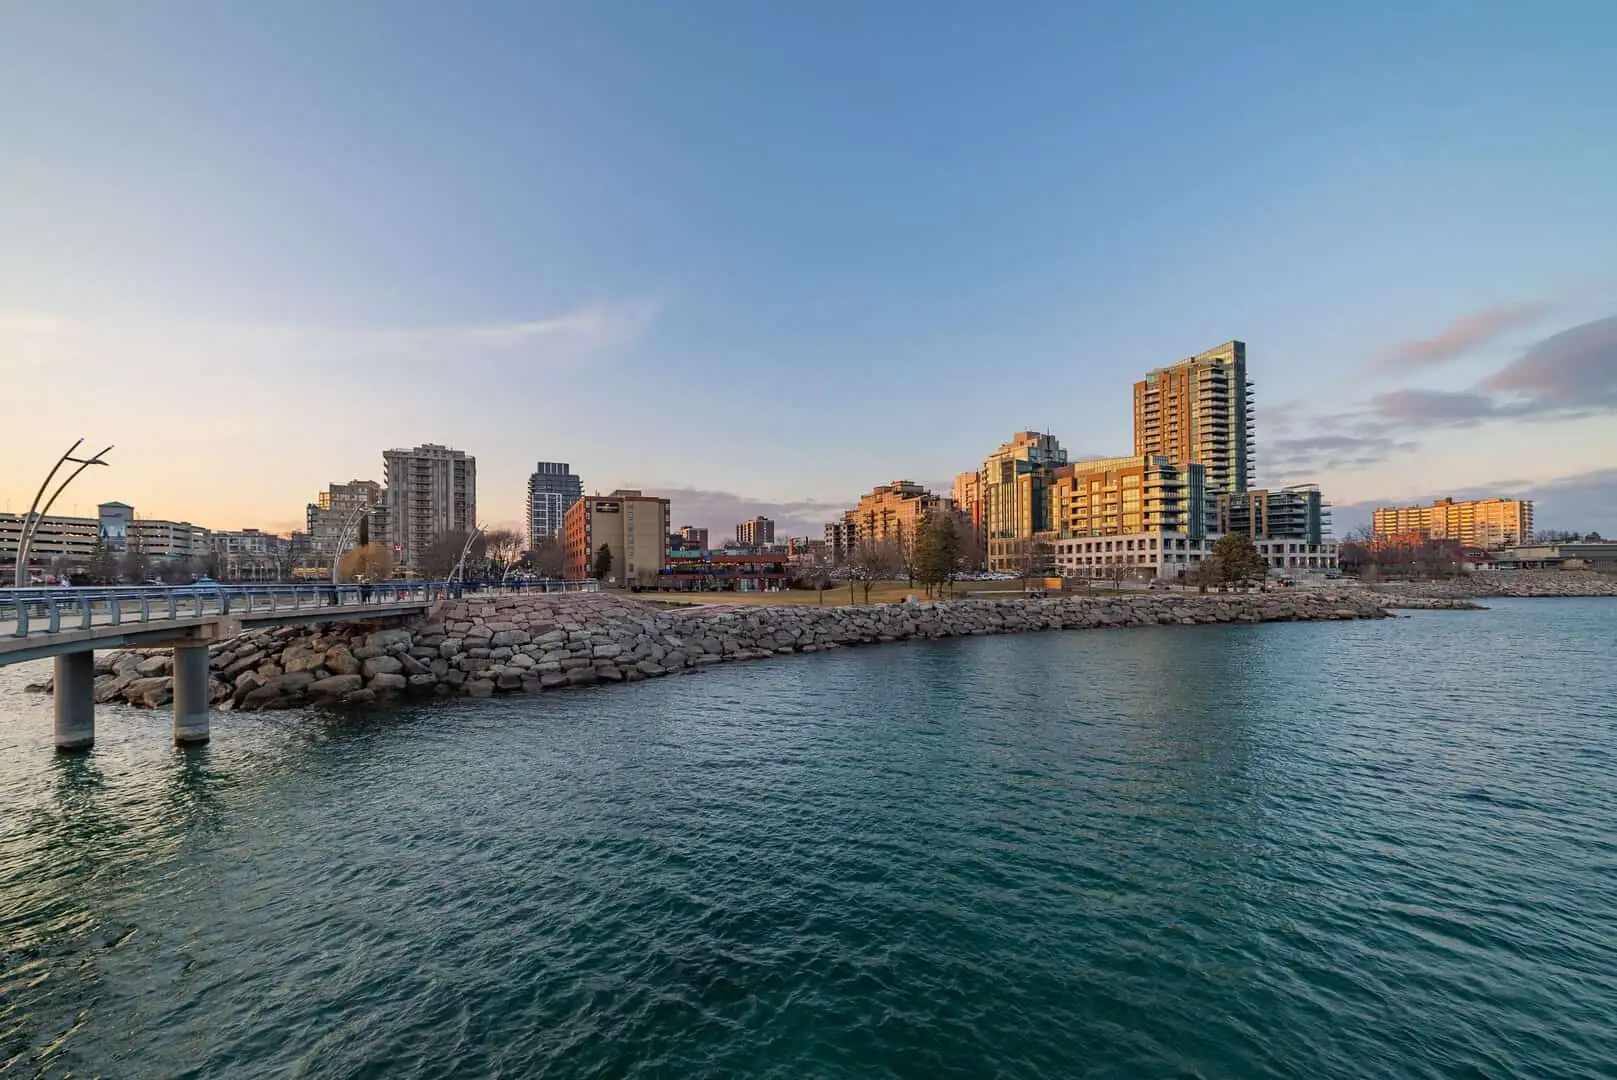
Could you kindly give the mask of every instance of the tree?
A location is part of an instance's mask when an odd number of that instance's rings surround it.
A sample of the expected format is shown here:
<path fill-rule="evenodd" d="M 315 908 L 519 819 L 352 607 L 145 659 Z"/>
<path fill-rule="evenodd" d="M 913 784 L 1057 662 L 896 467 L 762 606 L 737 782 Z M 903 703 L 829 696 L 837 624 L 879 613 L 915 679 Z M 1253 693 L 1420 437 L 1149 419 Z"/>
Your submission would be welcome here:
<path fill-rule="evenodd" d="M 852 576 L 850 580 L 850 596 L 855 580 L 863 587 L 864 600 L 868 605 L 872 588 L 879 581 L 891 578 L 903 565 L 902 553 L 890 542 L 870 539 L 859 542 L 848 564 Z"/>
<path fill-rule="evenodd" d="M 944 585 L 952 583 L 960 558 L 961 540 L 954 514 L 945 511 L 929 514 L 924 520 L 918 532 L 912 558 L 916 578 L 925 586 L 929 598 Z"/>
<path fill-rule="evenodd" d="M 1222 537 L 1214 544 L 1213 557 L 1217 566 L 1219 579 L 1224 583 L 1238 586 L 1251 581 L 1260 581 L 1266 576 L 1268 568 L 1267 562 L 1250 538 L 1244 534 L 1231 532 Z"/>
<path fill-rule="evenodd" d="M 142 551 L 137 548 L 132 548 L 126 552 L 119 561 L 119 575 L 125 583 L 134 584 L 141 584 L 149 577 L 150 565 L 149 560 Z"/>
<path fill-rule="evenodd" d="M 613 565 L 613 556 L 608 544 L 602 543 L 595 553 L 591 568 L 591 575 L 598 581 L 604 581 L 610 576 Z"/>
<path fill-rule="evenodd" d="M 513 529 L 497 528 L 484 531 L 482 538 L 484 554 L 495 577 L 503 578 L 507 570 L 520 559 L 523 546 L 523 537 Z"/>
<path fill-rule="evenodd" d="M 968 518 L 962 517 L 956 523 L 956 531 L 959 539 L 958 570 L 965 572 L 979 572 L 985 570 L 987 566 L 985 535 Z"/>
<path fill-rule="evenodd" d="M 1211 586 L 1218 584 L 1219 578 L 1219 570 L 1217 562 L 1212 557 L 1201 561 L 1190 571 L 1187 577 L 1198 586 L 1198 591 L 1205 594 Z"/>
<path fill-rule="evenodd" d="M 394 566 L 392 552 L 386 544 L 374 542 L 350 550 L 341 559 L 338 572 L 340 580 L 350 582 L 362 577 L 369 581 L 386 581 L 392 577 Z"/>
<path fill-rule="evenodd" d="M 554 538 L 541 538 L 529 555 L 529 562 L 534 572 L 543 578 L 552 579 L 561 579 L 565 573 L 565 552 L 560 543 Z"/>
<path fill-rule="evenodd" d="M 1113 590 L 1121 592 L 1124 581 L 1129 577 L 1129 568 L 1123 561 L 1123 555 L 1114 555 L 1114 561 L 1106 567 L 1107 575 L 1111 582 Z"/>
<path fill-rule="evenodd" d="M 468 532 L 463 529 L 452 529 L 436 535 L 423 551 L 416 555 L 416 569 L 429 580 L 446 581 L 459 564 L 463 553 L 467 551 Z M 468 552 L 467 559 L 473 556 Z"/>
<path fill-rule="evenodd" d="M 85 571 L 93 583 L 100 584 L 116 584 L 119 576 L 119 561 L 116 555 L 109 551 L 102 542 L 98 539 L 90 560 Z"/>

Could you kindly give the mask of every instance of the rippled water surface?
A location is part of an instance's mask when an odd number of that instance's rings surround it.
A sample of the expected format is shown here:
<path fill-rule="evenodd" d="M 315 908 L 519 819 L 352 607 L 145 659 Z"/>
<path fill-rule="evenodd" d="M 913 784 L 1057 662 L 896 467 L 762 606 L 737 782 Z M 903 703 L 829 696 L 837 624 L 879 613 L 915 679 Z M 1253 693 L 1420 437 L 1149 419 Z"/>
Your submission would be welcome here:
<path fill-rule="evenodd" d="M 48 702 L 15 691 L 39 670 L 0 669 L 0 1077 L 1597 1077 L 1617 1070 L 1617 601 L 1500 602 L 1488 613 L 1421 612 L 1395 622 L 1056 633 L 845 650 L 593 691 L 416 708 L 356 720 L 312 713 L 216 717 L 212 745 L 189 753 L 169 748 L 167 715 L 103 707 L 92 755 L 59 759 L 50 751 Z"/>

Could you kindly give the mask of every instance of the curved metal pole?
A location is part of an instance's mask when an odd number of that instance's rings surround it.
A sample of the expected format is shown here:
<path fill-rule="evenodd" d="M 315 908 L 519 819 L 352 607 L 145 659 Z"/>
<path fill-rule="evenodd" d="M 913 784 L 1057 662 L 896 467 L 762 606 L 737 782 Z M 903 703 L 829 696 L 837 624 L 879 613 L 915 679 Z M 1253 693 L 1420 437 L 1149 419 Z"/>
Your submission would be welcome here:
<path fill-rule="evenodd" d="M 22 524 L 15 570 L 15 586 L 19 588 L 25 587 L 27 551 L 32 531 L 33 516 L 40 500 L 57 472 L 84 440 L 81 436 L 59 459 L 44 479 L 31 504 Z"/>
<path fill-rule="evenodd" d="M 110 445 L 88 459 L 79 459 L 71 456 L 74 450 L 84 441 L 81 437 L 62 457 L 47 476 L 29 511 L 29 518 L 25 519 L 23 534 L 20 538 L 16 564 L 15 583 L 18 588 L 24 587 L 32 541 L 39 525 L 67 486 L 87 468 L 93 465 L 108 465 L 100 458 L 114 447 Z M 78 464 L 78 468 L 68 475 L 56 489 L 35 516 L 34 509 L 49 483 L 61 466 L 69 460 Z"/>
<path fill-rule="evenodd" d="M 451 584 L 455 579 L 458 573 L 464 582 L 464 563 L 476 539 L 484 531 L 482 526 L 477 526 L 468 537 L 456 566 L 452 570 L 448 580 Z"/>
<path fill-rule="evenodd" d="M 362 506 L 354 511 L 345 523 L 336 545 L 337 550 L 333 553 L 332 570 L 332 585 L 340 584 L 338 573 L 340 560 L 344 552 L 342 548 L 348 537 L 350 531 L 370 507 Z"/>

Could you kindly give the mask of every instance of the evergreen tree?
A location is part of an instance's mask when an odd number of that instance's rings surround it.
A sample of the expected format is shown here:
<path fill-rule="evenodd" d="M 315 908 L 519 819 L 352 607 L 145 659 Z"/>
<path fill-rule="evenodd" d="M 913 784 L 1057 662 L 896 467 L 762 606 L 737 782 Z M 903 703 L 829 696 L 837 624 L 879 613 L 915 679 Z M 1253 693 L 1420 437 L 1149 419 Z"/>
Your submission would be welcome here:
<path fill-rule="evenodd" d="M 592 576 L 599 581 L 603 581 L 610 575 L 613 564 L 613 557 L 608 545 L 603 543 L 595 553 L 592 565 Z"/>
<path fill-rule="evenodd" d="M 1223 583 L 1239 586 L 1250 581 L 1260 581 L 1266 576 L 1268 568 L 1267 562 L 1249 537 L 1240 533 L 1228 533 L 1215 543 L 1213 553 L 1218 569 L 1218 576 Z"/>

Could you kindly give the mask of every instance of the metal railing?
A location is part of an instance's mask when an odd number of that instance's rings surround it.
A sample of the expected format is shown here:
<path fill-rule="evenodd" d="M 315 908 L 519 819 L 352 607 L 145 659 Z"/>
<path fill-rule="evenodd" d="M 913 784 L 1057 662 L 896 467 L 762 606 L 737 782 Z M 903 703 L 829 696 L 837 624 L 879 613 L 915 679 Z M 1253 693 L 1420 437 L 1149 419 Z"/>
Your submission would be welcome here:
<path fill-rule="evenodd" d="M 370 584 L 288 584 L 83 587 L 0 588 L 0 626 L 15 623 L 7 637 L 18 638 L 77 629 L 84 630 L 178 619 L 236 615 L 311 614 L 324 607 L 345 615 L 359 608 L 458 598 L 470 595 L 507 596 L 535 593 L 594 592 L 600 587 L 596 581 L 537 580 L 508 582 L 504 586 L 482 583 L 401 581 Z"/>

